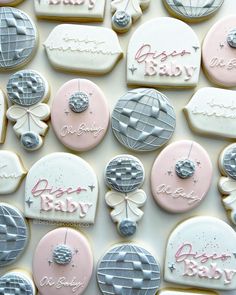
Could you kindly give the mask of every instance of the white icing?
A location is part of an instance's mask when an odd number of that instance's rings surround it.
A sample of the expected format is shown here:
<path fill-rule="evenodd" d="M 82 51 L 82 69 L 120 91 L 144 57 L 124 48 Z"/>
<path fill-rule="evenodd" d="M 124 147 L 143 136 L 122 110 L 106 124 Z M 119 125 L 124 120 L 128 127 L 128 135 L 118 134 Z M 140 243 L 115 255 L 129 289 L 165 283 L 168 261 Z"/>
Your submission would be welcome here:
<path fill-rule="evenodd" d="M 7 104 L 6 100 L 4 96 L 4 94 L 0 89 L 0 143 L 2 143 L 5 141 L 5 137 L 6 131 L 5 133 L 6 125 L 6 114 Z"/>
<path fill-rule="evenodd" d="M 127 80 L 128 84 L 135 85 L 160 86 L 189 87 L 194 87 L 198 83 L 200 68 L 201 53 L 200 44 L 198 38 L 192 29 L 188 25 L 181 21 L 173 18 L 161 17 L 147 22 L 138 28 L 130 39 L 127 56 Z"/>
<path fill-rule="evenodd" d="M 198 291 L 182 290 L 163 290 L 159 292 L 158 295 L 216 295 L 216 293 L 214 292 L 209 292 L 211 293 L 207 292 L 198 290 Z"/>

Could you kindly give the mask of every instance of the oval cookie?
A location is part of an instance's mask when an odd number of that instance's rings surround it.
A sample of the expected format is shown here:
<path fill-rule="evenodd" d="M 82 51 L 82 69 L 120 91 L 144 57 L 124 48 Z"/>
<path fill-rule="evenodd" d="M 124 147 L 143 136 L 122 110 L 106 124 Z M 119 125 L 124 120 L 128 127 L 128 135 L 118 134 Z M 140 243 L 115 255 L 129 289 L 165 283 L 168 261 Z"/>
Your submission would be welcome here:
<path fill-rule="evenodd" d="M 72 150 L 79 151 L 86 151 L 91 149 L 98 145 L 104 137 L 108 128 L 109 122 L 109 111 L 105 96 L 98 86 L 89 80 L 81 79 L 73 79 L 64 84 L 58 91 L 54 99 L 52 107 L 52 116 L 51 114 L 53 128 L 59 140 L 67 147 Z"/>

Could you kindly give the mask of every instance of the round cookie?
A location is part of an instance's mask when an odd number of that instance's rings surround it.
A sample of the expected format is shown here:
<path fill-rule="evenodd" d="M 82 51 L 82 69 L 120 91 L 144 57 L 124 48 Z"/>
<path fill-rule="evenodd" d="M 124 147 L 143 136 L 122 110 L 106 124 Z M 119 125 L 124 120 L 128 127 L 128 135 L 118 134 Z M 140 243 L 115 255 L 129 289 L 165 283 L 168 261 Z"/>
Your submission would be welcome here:
<path fill-rule="evenodd" d="M 118 295 L 125 294 L 136 294 L 155 295 L 160 285 L 160 268 L 159 264 L 153 256 L 153 255 L 143 248 L 134 244 L 121 244 L 111 249 L 103 256 L 98 264 L 97 271 L 97 281 L 102 294 Z"/>
<path fill-rule="evenodd" d="M 86 151 L 92 149 L 100 143 L 104 137 L 108 128 L 110 115 L 108 105 L 105 96 L 99 87 L 91 81 L 83 79 L 74 79 L 65 83 L 58 91 L 53 101 L 51 119 L 53 128 L 59 140 L 68 148 L 75 151 Z"/>
<path fill-rule="evenodd" d="M 188 211 L 198 206 L 204 199 L 210 187 L 213 173 L 211 161 L 206 151 L 196 142 L 187 140 L 181 140 L 173 143 L 167 146 L 158 156 L 153 165 L 151 175 L 151 187 L 153 196 L 158 205 L 169 212 L 176 213 L 180 213 Z"/>
<path fill-rule="evenodd" d="M 158 149 L 170 139 L 175 129 L 176 119 L 175 113 L 173 107 L 169 102 L 165 95 L 155 89 L 147 88 L 138 88 L 129 91 L 119 99 L 112 113 L 112 129 L 115 136 L 120 143 L 126 147 L 134 151 L 150 151 Z"/>
<path fill-rule="evenodd" d="M 163 0 L 163 2 L 169 12 L 174 16 L 189 22 L 199 22 L 201 21 L 209 18 L 217 12 L 223 4 L 224 0 L 197 0 L 193 1 L 189 0 Z"/>
<path fill-rule="evenodd" d="M 236 15 L 232 15 L 224 18 L 219 21 L 210 29 L 205 38 L 203 44 L 202 49 L 203 67 L 208 78 L 214 83 L 220 86 L 229 88 L 236 86 L 236 68 L 235 64 L 236 52 Z"/>
<path fill-rule="evenodd" d="M 2 7 L 0 10 L 0 32 L 1 36 L 0 45 L 1 49 L 0 60 L 0 70 L 8 70 L 15 69 L 24 65 L 29 62 L 36 50 L 38 34 L 35 25 L 26 13 L 18 9 L 10 7 Z"/>
<path fill-rule="evenodd" d="M 0 232 L 1 236 L 0 245 L 0 267 L 6 266 L 12 264 L 21 256 L 25 249 L 27 245 L 29 236 L 28 227 L 24 218 L 20 211 L 14 207 L 4 203 L 0 203 Z"/>
<path fill-rule="evenodd" d="M 84 292 L 91 278 L 93 269 L 93 255 L 89 244 L 86 238 L 82 234 L 75 230 L 70 228 L 58 228 L 49 232 L 41 239 L 37 247 L 36 247 L 33 259 L 33 275 L 35 283 L 41 295 L 75 295 L 73 294 L 79 295 Z"/>

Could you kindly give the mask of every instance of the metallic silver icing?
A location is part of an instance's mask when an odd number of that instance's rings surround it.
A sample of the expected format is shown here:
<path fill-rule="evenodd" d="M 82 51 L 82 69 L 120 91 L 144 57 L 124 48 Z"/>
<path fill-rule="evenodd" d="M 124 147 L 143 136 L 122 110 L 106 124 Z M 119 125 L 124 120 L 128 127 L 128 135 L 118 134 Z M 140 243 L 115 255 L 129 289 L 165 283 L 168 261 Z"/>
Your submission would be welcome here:
<path fill-rule="evenodd" d="M 40 142 L 40 138 L 36 133 L 32 132 L 28 132 L 24 133 L 21 137 L 21 144 L 25 149 L 32 150 L 37 149 L 38 145 L 39 147 Z"/>
<path fill-rule="evenodd" d="M 193 176 L 196 168 L 194 162 L 189 159 L 183 159 L 185 160 L 180 160 L 176 162 L 175 169 L 176 173 L 180 178 L 184 179 L 189 178 Z"/>
<path fill-rule="evenodd" d="M 89 99 L 88 94 L 82 91 L 77 91 L 79 92 L 75 92 L 69 99 L 69 106 L 72 111 L 76 113 L 80 113 L 84 111 L 88 108 L 89 104 Z"/>
<path fill-rule="evenodd" d="M 137 226 L 136 222 L 134 222 L 128 219 L 125 219 L 121 221 L 118 225 L 118 229 L 120 234 L 125 237 L 129 237 L 135 234 L 137 227 Z"/>
<path fill-rule="evenodd" d="M 32 285 L 32 283 L 19 273 L 10 272 L 5 275 L 3 275 L 0 279 L 0 295 L 6 295 L 10 294 L 19 295 L 33 295 L 34 293 L 34 288 Z"/>
<path fill-rule="evenodd" d="M 223 167 L 227 175 L 235 180 L 236 180 L 236 145 L 234 146 L 232 148 L 232 146 L 225 151 L 223 158 Z"/>
<path fill-rule="evenodd" d="M 132 20 L 130 15 L 128 14 L 124 11 L 116 11 L 116 12 L 112 17 L 112 22 L 115 27 L 122 28 L 126 28 L 130 25 Z"/>
<path fill-rule="evenodd" d="M 53 261 L 58 264 L 62 265 L 66 265 L 70 263 L 72 259 L 72 250 L 66 245 L 63 244 L 56 246 L 54 250 L 53 251 Z"/>
<path fill-rule="evenodd" d="M 233 48 L 236 48 L 236 28 L 233 29 L 229 31 L 231 32 L 228 33 L 227 40 L 228 44 Z"/>

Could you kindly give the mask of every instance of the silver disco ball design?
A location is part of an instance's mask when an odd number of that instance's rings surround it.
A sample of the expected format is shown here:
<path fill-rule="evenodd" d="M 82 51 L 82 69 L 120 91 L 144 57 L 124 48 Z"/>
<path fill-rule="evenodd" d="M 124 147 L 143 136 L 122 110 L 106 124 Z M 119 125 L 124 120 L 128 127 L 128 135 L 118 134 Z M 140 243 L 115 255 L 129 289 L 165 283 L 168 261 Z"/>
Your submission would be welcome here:
<path fill-rule="evenodd" d="M 25 149 L 30 150 L 34 150 L 38 148 L 40 144 L 40 136 L 33 132 L 25 132 L 21 137 L 21 144 Z"/>
<path fill-rule="evenodd" d="M 223 161 L 223 166 L 224 170 L 228 176 L 236 180 L 236 145 L 232 146 L 231 146 L 224 152 Z"/>
<path fill-rule="evenodd" d="M 160 286 L 160 267 L 153 256 L 145 249 L 132 244 L 123 244 L 108 251 L 99 263 L 97 270 L 97 278 L 100 289 L 103 294 L 118 295 L 155 295 Z"/>
<path fill-rule="evenodd" d="M 31 283 L 18 273 L 8 273 L 0 278 L 0 295 L 33 295 L 34 293 L 34 291 Z"/>
<path fill-rule="evenodd" d="M 129 26 L 132 20 L 131 21 L 131 16 L 124 11 L 115 11 L 117 12 L 113 15 L 112 20 L 112 24 L 113 22 L 114 26 L 123 29 L 121 28 L 125 28 Z"/>
<path fill-rule="evenodd" d="M 0 68 L 5 69 L 11 69 L 22 65 L 30 59 L 36 47 L 37 43 L 37 34 L 36 29 L 34 25 L 28 16 L 22 11 L 18 9 L 10 7 L 2 7 L 0 10 Z"/>
<path fill-rule="evenodd" d="M 72 258 L 72 250 L 67 246 L 62 244 L 57 246 L 56 247 L 53 251 L 53 261 L 58 264 L 63 265 L 69 264 L 71 262 Z"/>
<path fill-rule="evenodd" d="M 233 48 L 236 48 L 236 28 L 235 28 L 233 29 L 229 32 L 229 33 L 227 37 L 227 41 L 229 45 Z"/>
<path fill-rule="evenodd" d="M 17 209 L 9 205 L 0 203 L 0 267 L 8 265 L 14 263 L 20 256 L 24 251 L 27 244 L 28 238 L 28 228 L 23 216 L 21 214 Z"/>
<path fill-rule="evenodd" d="M 115 107 L 112 114 L 112 129 L 115 136 L 121 144 L 134 151 L 150 151 L 158 149 L 170 139 L 175 129 L 176 119 L 175 113 L 172 105 L 168 101 L 166 97 L 161 93 L 154 89 L 146 88 L 139 88 L 137 89 L 131 90 L 121 97 Z"/>
<path fill-rule="evenodd" d="M 193 176 L 196 168 L 194 162 L 188 159 L 183 159 L 185 160 L 181 160 L 177 161 L 175 168 L 176 173 L 180 178 L 184 179 L 189 178 Z"/>
<path fill-rule="evenodd" d="M 85 92 L 79 91 L 80 92 L 75 92 L 69 99 L 69 106 L 72 111 L 78 113 L 80 113 L 84 111 L 88 108 L 89 104 L 89 98 L 87 94 Z"/>
<path fill-rule="evenodd" d="M 111 160 L 108 164 L 105 170 L 105 180 L 108 187 L 122 193 L 128 193 L 134 191 L 139 188 L 142 184 L 144 180 L 145 175 L 143 166 L 141 162 L 135 157 L 128 155 L 120 155 Z"/>
<path fill-rule="evenodd" d="M 124 237 L 129 237 L 135 234 L 136 230 L 137 230 L 137 226 L 136 222 L 134 222 L 128 219 L 125 219 L 121 221 L 118 225 L 118 230 L 120 234 Z"/>

